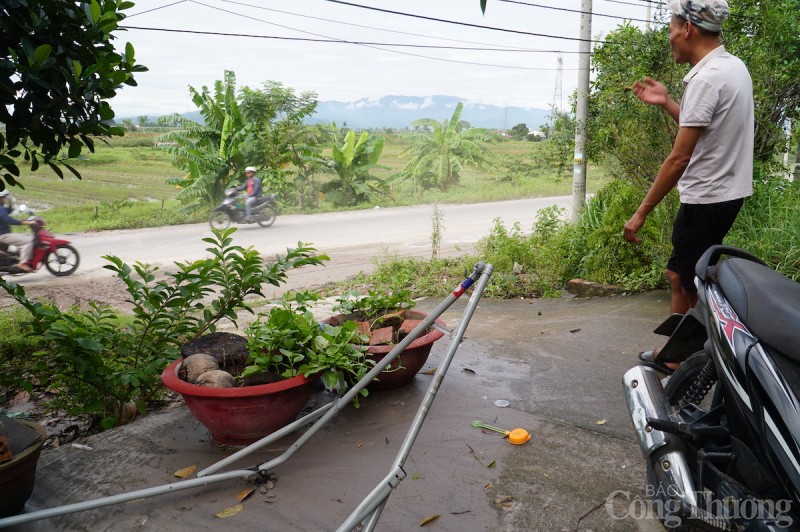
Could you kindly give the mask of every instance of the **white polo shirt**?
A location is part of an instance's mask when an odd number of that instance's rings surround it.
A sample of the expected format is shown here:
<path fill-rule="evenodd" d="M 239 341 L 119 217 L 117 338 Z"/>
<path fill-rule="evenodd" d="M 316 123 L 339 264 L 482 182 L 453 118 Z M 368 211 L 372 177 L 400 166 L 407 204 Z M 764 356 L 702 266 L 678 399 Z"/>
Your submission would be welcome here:
<path fill-rule="evenodd" d="M 678 183 L 678 189 L 682 203 L 695 204 L 717 203 L 750 196 L 752 192 L 754 129 L 754 117 L 752 80 L 746 67 L 740 59 L 728 53 L 720 46 L 708 54 L 692 68 L 683 79 L 685 90 L 680 106 L 679 126 L 684 127 L 699 127 L 703 129 L 688 165 Z"/>

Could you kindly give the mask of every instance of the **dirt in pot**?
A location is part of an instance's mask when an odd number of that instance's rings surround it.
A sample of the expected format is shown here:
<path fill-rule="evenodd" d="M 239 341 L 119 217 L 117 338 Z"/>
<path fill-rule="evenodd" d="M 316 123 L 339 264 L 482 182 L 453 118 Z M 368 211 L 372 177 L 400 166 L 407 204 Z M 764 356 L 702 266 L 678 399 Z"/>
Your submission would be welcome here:
<path fill-rule="evenodd" d="M 210 354 L 216 358 L 220 369 L 237 376 L 245 366 L 249 355 L 246 338 L 236 334 L 225 332 L 215 332 L 197 338 L 183 345 L 181 349 L 181 354 L 184 359 L 192 355 L 201 353 Z"/>

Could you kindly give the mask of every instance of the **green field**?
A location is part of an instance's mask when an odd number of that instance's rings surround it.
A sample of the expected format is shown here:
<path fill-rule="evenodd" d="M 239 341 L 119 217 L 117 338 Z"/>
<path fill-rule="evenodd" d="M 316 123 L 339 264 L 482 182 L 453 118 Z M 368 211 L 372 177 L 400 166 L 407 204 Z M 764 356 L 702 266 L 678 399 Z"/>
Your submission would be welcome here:
<path fill-rule="evenodd" d="M 182 177 L 183 172 L 171 164 L 169 154 L 155 146 L 156 132 L 128 132 L 125 137 L 96 142 L 95 152 L 86 154 L 85 159 L 70 162 L 81 173 L 82 179 L 78 180 L 65 169 L 63 181 L 48 167 L 42 166 L 35 174 L 22 164 L 20 179 L 25 189 L 11 188 L 16 203 L 26 203 L 45 217 L 53 230 L 59 232 L 143 227 L 204 221 L 206 213 L 188 216 L 179 212 L 180 205 L 174 199 L 178 191 L 175 186 L 166 183 L 167 179 Z M 460 185 L 447 191 L 427 190 L 422 197 L 413 193 L 407 184 L 396 182 L 391 184 L 391 195 L 378 201 L 383 207 L 435 202 L 468 203 L 571 194 L 572 188 L 571 175 L 557 177 L 554 171 L 539 167 L 534 174 L 513 174 L 501 167 L 488 173 L 470 170 L 462 176 Z M 409 143 L 401 134 L 385 135 L 385 147 L 379 164 L 384 167 L 373 170 L 374 175 L 385 178 L 398 171 L 406 163 L 406 157 L 401 154 Z M 505 155 L 517 158 L 532 156 L 544 144 L 509 140 L 490 145 L 500 161 Z M 590 193 L 596 190 L 606 181 L 602 169 L 589 166 L 587 188 Z M 300 212 L 296 205 L 281 204 L 282 212 Z M 322 182 L 333 177 L 322 174 L 316 177 Z M 323 202 L 318 211 L 334 209 Z"/>

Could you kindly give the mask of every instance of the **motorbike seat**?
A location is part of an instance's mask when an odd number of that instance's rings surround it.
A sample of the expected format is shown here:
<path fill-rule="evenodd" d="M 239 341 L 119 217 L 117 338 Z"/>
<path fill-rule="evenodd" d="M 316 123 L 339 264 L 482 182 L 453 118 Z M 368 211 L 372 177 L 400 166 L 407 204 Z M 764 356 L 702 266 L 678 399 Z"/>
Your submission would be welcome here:
<path fill-rule="evenodd" d="M 800 288 L 800 284 L 761 264 L 742 258 L 731 258 L 719 263 L 718 276 L 720 286 L 731 306 L 743 323 L 759 340 L 778 351 L 795 362 L 800 363 Z"/>

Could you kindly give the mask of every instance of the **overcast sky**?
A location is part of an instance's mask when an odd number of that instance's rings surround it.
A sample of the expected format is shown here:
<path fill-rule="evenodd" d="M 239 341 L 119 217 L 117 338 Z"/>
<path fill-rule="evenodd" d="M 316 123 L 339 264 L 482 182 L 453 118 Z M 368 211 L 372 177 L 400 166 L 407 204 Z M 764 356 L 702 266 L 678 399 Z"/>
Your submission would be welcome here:
<path fill-rule="evenodd" d="M 196 110 L 189 97 L 188 87 L 212 86 L 229 69 L 237 74 L 237 87 L 259 88 L 267 80 L 278 81 L 298 91 L 316 91 L 320 100 L 350 101 L 392 95 L 424 96 L 447 95 L 487 104 L 548 109 L 554 101 L 559 55 L 563 61 L 562 90 L 564 106 L 577 84 L 581 0 L 489 0 L 485 16 L 481 12 L 478 0 L 347 0 L 349 4 L 327 0 L 138 0 L 122 25 L 131 27 L 247 35 L 238 36 L 131 29 L 115 33 L 119 49 L 128 41 L 135 46 L 137 62 L 149 67 L 149 72 L 136 75 L 139 87 L 126 87 L 110 102 L 118 117 L 164 114 Z M 593 0 L 592 38 L 602 38 L 626 19 L 643 28 L 648 15 L 648 0 Z M 406 44 L 440 47 L 519 49 L 528 51 L 489 51 L 399 47 L 388 44 Z M 379 43 L 370 45 L 302 41 L 290 39 L 341 40 Z M 519 33 L 451 24 L 443 21 L 501 28 Z M 411 14 L 415 17 L 377 11 L 357 5 Z M 659 15 L 659 4 L 653 2 L 652 16 Z"/>

